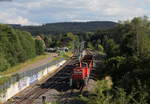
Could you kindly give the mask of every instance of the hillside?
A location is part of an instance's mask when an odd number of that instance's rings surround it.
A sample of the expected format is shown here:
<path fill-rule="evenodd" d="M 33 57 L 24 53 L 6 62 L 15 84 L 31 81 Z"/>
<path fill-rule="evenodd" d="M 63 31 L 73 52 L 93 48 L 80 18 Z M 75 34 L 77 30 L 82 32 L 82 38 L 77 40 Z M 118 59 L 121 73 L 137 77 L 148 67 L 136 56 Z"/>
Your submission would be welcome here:
<path fill-rule="evenodd" d="M 42 40 L 39 40 L 32 37 L 30 33 L 23 31 L 15 29 L 7 25 L 1 24 L 0 25 L 0 72 L 1 72 L 5 71 L 11 67 L 30 59 L 34 58 L 35 56 L 43 54 L 44 51 L 43 46 Z"/>
<path fill-rule="evenodd" d="M 25 30 L 32 33 L 33 35 L 42 34 L 57 34 L 70 32 L 74 33 L 87 32 L 93 32 L 100 29 L 100 30 L 109 29 L 115 27 L 117 23 L 108 21 L 95 21 L 93 22 L 66 22 L 56 23 L 52 23 L 44 24 L 40 26 L 28 26 L 14 25 L 12 24 L 13 27 L 17 29 L 20 29 Z"/>

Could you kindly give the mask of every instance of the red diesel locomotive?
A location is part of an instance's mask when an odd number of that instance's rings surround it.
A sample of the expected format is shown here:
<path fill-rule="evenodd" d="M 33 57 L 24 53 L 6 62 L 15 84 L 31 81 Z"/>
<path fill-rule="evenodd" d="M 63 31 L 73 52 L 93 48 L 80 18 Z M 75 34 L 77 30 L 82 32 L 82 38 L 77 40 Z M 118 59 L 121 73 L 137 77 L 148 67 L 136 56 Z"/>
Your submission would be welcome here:
<path fill-rule="evenodd" d="M 83 55 L 80 61 L 78 66 L 77 67 L 73 69 L 70 80 L 70 86 L 74 88 L 79 88 L 85 86 L 83 85 L 87 85 L 91 71 L 92 71 L 93 63 L 93 57 L 91 53 L 87 53 Z"/>

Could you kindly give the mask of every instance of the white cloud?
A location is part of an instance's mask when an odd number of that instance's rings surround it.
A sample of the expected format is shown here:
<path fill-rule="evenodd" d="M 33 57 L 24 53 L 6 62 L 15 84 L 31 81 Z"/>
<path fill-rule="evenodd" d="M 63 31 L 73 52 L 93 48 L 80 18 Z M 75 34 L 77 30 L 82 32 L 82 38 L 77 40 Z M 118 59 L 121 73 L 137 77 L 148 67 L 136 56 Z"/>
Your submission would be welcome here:
<path fill-rule="evenodd" d="M 26 18 L 20 16 L 16 16 L 18 17 L 12 19 L 8 19 L 8 21 L 6 21 L 7 23 L 12 24 L 16 24 L 29 25 L 38 25 L 40 24 L 34 23 L 30 21 Z"/>
<path fill-rule="evenodd" d="M 28 20 L 27 18 L 17 15 L 15 7 L 14 9 L 10 9 L 3 12 L 1 10 L 0 12 L 1 16 L 0 14 L 0 22 L 10 24 L 16 24 L 29 25 L 38 25 L 38 23 L 35 23 Z"/>
<path fill-rule="evenodd" d="M 83 12 L 89 12 L 89 16 L 90 15 L 93 13 L 97 14 L 97 16 L 103 15 L 108 16 L 126 16 L 127 18 L 131 16 L 131 17 L 136 16 L 142 16 L 146 14 L 147 12 L 143 8 L 139 6 L 140 7 L 137 7 L 134 5 L 133 4 L 129 5 L 130 4 L 130 0 L 125 1 L 126 3 L 126 4 L 120 0 L 68 0 L 70 1 L 66 0 L 53 0 L 55 1 L 49 0 L 44 0 L 47 1 L 47 6 L 52 7 L 50 6 L 54 7 L 52 6 L 57 6 L 58 10 L 59 8 L 62 13 L 61 8 L 72 9 L 76 10 L 77 11 L 73 11 L 74 15 L 79 14 L 79 11 L 81 15 L 85 13 Z M 138 1 L 134 0 L 135 2 L 133 3 L 137 4 L 137 2 Z M 66 13 L 69 11 L 65 11 Z"/>
<path fill-rule="evenodd" d="M 125 15 L 131 16 L 135 15 L 137 16 L 140 15 L 138 16 L 144 15 L 145 11 L 141 8 L 139 7 L 135 7 L 132 5 L 127 5 L 122 2 L 119 1 L 121 0 L 89 0 L 89 2 L 87 2 L 87 7 L 85 7 L 92 11 L 97 13 L 100 14 L 109 15 L 107 16 L 112 15 L 116 16 Z M 129 0 L 125 1 L 128 2 L 129 2 Z M 129 4 L 131 3 L 126 3 Z"/>
<path fill-rule="evenodd" d="M 129 19 L 136 16 L 142 16 L 150 13 L 149 12 L 148 10 L 142 7 L 143 5 L 144 4 L 140 4 L 137 0 L 128 0 L 124 1 L 120 0 L 21 0 L 24 2 L 18 1 L 20 0 L 16 1 L 4 7 L 7 10 L 1 10 L 3 6 L 3 4 L 0 8 L 0 22 L 13 23 L 20 23 L 24 25 L 34 24 L 38 24 L 34 22 L 33 21 L 33 20 L 37 22 L 41 21 L 48 22 L 53 22 L 52 19 L 59 20 L 78 20 L 76 21 L 97 20 L 103 19 L 116 20 Z M 143 0 L 143 2 L 150 2 L 150 0 Z M 38 18 L 44 19 L 46 20 L 41 20 Z"/>

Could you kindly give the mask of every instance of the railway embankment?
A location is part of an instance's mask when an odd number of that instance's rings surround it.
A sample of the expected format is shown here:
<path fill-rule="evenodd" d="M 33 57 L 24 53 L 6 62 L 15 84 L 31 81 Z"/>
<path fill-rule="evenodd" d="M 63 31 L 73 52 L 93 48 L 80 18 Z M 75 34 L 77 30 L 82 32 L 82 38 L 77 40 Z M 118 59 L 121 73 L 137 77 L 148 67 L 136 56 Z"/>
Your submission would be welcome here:
<path fill-rule="evenodd" d="M 21 91 L 28 87 L 33 85 L 34 84 L 38 81 L 42 79 L 45 76 L 56 71 L 56 70 L 66 62 L 66 59 L 62 58 L 57 58 L 57 59 L 53 61 L 37 67 L 23 72 L 17 73 L 11 76 L 10 76 L 9 80 L 5 83 L 1 85 L 0 86 L 0 100 L 2 103 L 5 102 L 12 97 Z"/>

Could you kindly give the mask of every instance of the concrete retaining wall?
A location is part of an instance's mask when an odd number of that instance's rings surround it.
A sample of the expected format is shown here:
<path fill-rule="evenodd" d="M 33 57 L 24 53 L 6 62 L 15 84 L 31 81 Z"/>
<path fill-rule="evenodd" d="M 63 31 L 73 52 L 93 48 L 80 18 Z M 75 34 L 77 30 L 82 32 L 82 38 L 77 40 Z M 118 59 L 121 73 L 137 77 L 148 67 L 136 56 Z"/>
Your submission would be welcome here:
<path fill-rule="evenodd" d="M 5 102 L 12 97 L 21 91 L 33 84 L 44 77 L 45 76 L 56 71 L 58 68 L 66 62 L 66 60 L 64 60 L 60 62 L 55 65 L 53 65 L 42 70 L 37 73 L 34 74 L 30 76 L 26 76 L 22 78 L 17 82 L 13 84 L 11 84 L 9 88 L 5 89 L 7 90 L 5 91 L 4 92 L 0 94 L 0 100 L 2 103 Z"/>

